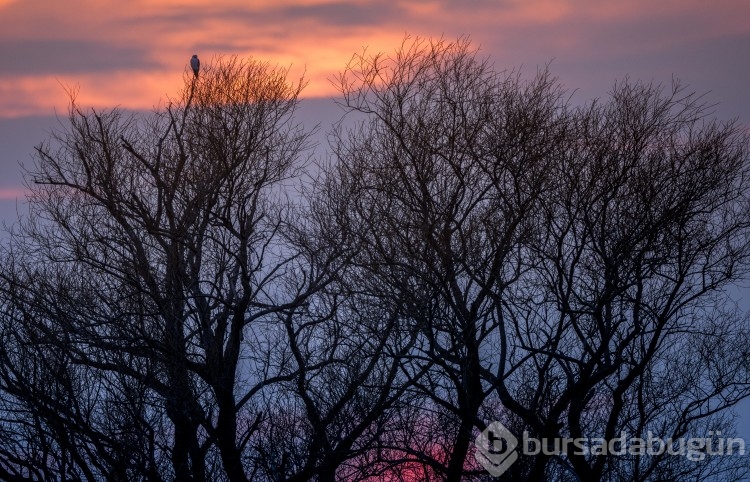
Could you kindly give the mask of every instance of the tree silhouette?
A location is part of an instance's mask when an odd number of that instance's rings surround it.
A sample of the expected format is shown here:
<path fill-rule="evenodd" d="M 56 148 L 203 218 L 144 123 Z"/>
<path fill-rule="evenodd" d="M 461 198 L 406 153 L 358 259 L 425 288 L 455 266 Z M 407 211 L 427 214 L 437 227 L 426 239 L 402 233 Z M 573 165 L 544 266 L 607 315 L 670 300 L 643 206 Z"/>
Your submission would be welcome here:
<path fill-rule="evenodd" d="M 733 432 L 732 406 L 750 395 L 748 321 L 726 294 L 748 275 L 750 248 L 748 135 L 737 123 L 712 120 L 708 106 L 678 83 L 665 87 L 626 80 L 615 85 L 608 98 L 578 106 L 545 67 L 529 80 L 516 71 L 498 71 L 465 40 L 408 40 L 392 55 L 355 55 L 338 79 L 345 120 L 331 131 L 329 161 L 309 162 L 310 133 L 294 121 L 303 82 L 290 83 L 285 70 L 229 56 L 205 63 L 198 78 L 186 70 L 183 91 L 150 114 L 80 109 L 72 96 L 68 123 L 37 149 L 35 165 L 27 173 L 31 209 L 0 254 L 0 477 L 8 480 L 295 481 L 490 480 L 473 455 L 475 437 L 494 421 L 538 439 L 642 437 L 729 437 Z M 749 470 L 744 458 L 711 456 L 700 446 L 688 457 L 665 454 L 553 453 L 547 444 L 536 454 L 522 453 L 500 480 L 740 480 Z"/>

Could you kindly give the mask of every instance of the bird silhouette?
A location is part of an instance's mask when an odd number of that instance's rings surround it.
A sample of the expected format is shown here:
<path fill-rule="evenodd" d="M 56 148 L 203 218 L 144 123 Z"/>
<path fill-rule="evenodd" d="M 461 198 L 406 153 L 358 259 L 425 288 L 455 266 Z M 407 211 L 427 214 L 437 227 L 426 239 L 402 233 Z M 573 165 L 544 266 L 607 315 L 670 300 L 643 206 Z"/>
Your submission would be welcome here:
<path fill-rule="evenodd" d="M 200 62 L 197 55 L 198 54 L 194 54 L 191 59 L 190 62 L 191 67 L 194 73 L 195 77 L 198 77 L 199 70 L 200 66 Z"/>

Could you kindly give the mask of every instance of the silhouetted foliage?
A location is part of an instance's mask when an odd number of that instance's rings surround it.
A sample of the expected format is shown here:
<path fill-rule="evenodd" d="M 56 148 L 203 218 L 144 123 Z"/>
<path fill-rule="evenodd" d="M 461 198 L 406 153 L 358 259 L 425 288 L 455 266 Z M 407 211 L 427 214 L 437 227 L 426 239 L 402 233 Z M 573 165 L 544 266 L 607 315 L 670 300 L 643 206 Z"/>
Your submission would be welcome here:
<path fill-rule="evenodd" d="M 0 477 L 8 480 L 297 481 L 490 480 L 474 456 L 474 438 L 493 421 L 540 439 L 642 437 L 705 437 L 712 431 L 733 434 L 732 406 L 750 395 L 748 322 L 727 293 L 748 275 L 750 245 L 748 136 L 737 123 L 713 121 L 705 104 L 678 83 L 665 87 L 626 80 L 614 86 L 608 98 L 577 107 L 546 67 L 528 80 L 516 71 L 498 71 L 462 38 L 455 42 L 407 40 L 394 55 L 355 55 L 338 80 L 345 120 L 330 133 L 330 160 L 309 163 L 310 133 L 294 122 L 302 84 L 289 83 L 285 71 L 260 62 L 218 57 L 196 77 L 186 70 L 183 92 L 150 115 L 80 109 L 72 97 L 68 124 L 37 149 L 36 165 L 27 172 L 31 210 L 3 249 L 0 273 Z M 500 480 L 738 480 L 749 471 L 744 458 L 616 454 L 550 454 L 521 455 Z"/>

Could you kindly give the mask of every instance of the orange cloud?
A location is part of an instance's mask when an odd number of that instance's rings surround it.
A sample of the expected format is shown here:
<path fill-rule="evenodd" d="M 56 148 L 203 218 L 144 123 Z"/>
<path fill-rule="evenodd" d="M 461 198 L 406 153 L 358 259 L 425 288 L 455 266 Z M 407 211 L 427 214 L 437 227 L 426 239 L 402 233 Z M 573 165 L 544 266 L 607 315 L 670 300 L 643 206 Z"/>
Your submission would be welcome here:
<path fill-rule="evenodd" d="M 750 3 L 745 0 L 683 0 L 608 2 L 589 0 L 477 0 L 470 2 L 399 0 L 392 2 L 325 0 L 139 0 L 119 3 L 90 0 L 71 0 L 64 2 L 19 2 L 0 0 L 0 53 L 7 62 L 0 74 L 0 117 L 48 112 L 53 108 L 64 109 L 65 93 L 58 83 L 80 86 L 80 100 L 97 105 L 149 108 L 180 88 L 182 74 L 192 53 L 198 53 L 204 63 L 217 53 L 249 56 L 292 67 L 292 80 L 305 71 L 309 84 L 303 95 L 309 97 L 336 95 L 328 80 L 341 71 L 352 54 L 367 46 L 369 51 L 389 51 L 401 44 L 404 34 L 455 37 L 466 33 L 489 54 L 507 63 L 534 65 L 555 58 L 567 60 L 629 58 L 645 53 L 656 54 L 679 45 L 701 42 L 724 35 L 750 36 Z"/>

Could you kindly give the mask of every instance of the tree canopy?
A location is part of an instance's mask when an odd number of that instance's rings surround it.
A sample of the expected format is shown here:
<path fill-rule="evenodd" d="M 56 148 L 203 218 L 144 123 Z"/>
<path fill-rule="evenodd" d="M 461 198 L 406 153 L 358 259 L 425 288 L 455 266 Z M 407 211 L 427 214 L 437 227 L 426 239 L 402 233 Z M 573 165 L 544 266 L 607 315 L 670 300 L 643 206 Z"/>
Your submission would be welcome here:
<path fill-rule="evenodd" d="M 474 439 L 494 421 L 541 440 L 632 437 L 703 438 L 707 444 L 692 451 L 705 457 L 623 453 L 521 453 L 499 480 L 741 480 L 750 468 L 744 457 L 710 455 L 708 441 L 735 433 L 732 407 L 750 395 L 750 333 L 747 316 L 732 303 L 731 290 L 747 279 L 750 257 L 750 139 L 740 123 L 715 120 L 701 98 L 678 82 L 665 86 L 625 80 L 614 85 L 608 97 L 579 106 L 546 67 L 527 79 L 518 70 L 499 71 L 466 40 L 407 40 L 394 54 L 356 54 L 337 80 L 345 121 L 330 128 L 328 158 L 313 156 L 311 134 L 295 117 L 304 81 L 290 83 L 286 70 L 259 61 L 225 57 L 203 62 L 199 77 L 186 69 L 182 91 L 149 115 L 80 108 L 72 97 L 67 124 L 37 148 L 34 166 L 27 171 L 30 210 L 0 252 L 0 477 L 10 480 L 352 481 L 491 480 L 475 456 Z"/>

